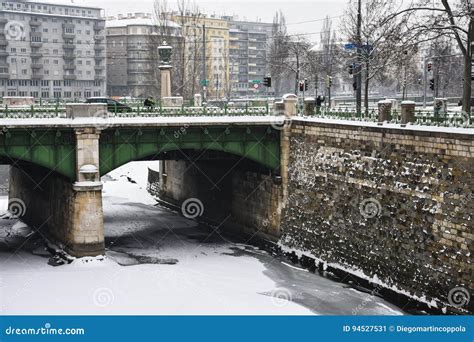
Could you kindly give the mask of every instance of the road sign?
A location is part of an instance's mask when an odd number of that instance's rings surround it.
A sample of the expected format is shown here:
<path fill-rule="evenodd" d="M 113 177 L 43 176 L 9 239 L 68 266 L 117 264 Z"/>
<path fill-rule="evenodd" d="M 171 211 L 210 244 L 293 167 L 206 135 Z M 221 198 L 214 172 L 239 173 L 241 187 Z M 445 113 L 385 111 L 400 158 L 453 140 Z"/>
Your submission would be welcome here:
<path fill-rule="evenodd" d="M 254 89 L 259 89 L 259 84 L 255 84 L 253 85 Z"/>
<path fill-rule="evenodd" d="M 261 80 L 250 80 L 249 83 L 256 84 L 260 84 L 261 82 Z"/>
<path fill-rule="evenodd" d="M 207 80 L 201 80 L 200 83 L 201 86 L 207 86 L 209 84 L 209 80 L 205 79 Z"/>
<path fill-rule="evenodd" d="M 344 48 L 347 50 L 352 50 L 356 48 L 356 44 L 352 43 L 348 43 L 344 45 Z"/>

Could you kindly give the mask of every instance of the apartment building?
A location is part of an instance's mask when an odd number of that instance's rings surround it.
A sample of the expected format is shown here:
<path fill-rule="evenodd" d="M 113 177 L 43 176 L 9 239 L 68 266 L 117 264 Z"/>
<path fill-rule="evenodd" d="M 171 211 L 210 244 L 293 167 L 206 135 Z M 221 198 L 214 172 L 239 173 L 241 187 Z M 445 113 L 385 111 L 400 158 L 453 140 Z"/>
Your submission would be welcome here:
<path fill-rule="evenodd" d="M 0 96 L 32 96 L 36 98 L 76 100 L 93 96 L 104 96 L 106 92 L 106 78 L 105 55 L 106 51 L 105 36 L 105 19 L 100 8 L 76 6 L 71 3 L 67 4 L 51 4 L 33 1 L 17 1 L 12 0 L 0 2 Z"/>
<path fill-rule="evenodd" d="M 107 87 L 109 95 L 116 96 L 146 97 L 150 96 L 157 97 L 159 93 L 159 76 L 157 48 L 165 40 L 172 45 L 180 35 L 180 26 L 171 20 L 161 23 L 156 22 L 151 13 L 129 13 L 107 18 L 106 25 L 107 45 L 107 72 L 108 76 Z M 159 34 L 161 27 L 166 27 L 166 36 L 162 38 Z"/>
<path fill-rule="evenodd" d="M 201 81 L 200 86 L 206 86 L 206 95 L 208 99 L 222 99 L 227 97 L 230 91 L 229 72 L 229 26 L 227 20 L 214 16 L 198 15 L 200 16 L 188 15 L 183 16 L 175 13 L 171 15 L 172 20 L 181 26 L 186 47 L 186 65 L 190 68 L 194 69 L 194 73 L 188 69 L 188 75 L 195 74 L 195 78 Z M 206 79 L 203 79 L 203 72 L 204 68 L 203 61 L 205 61 Z M 205 45 L 205 57 L 203 47 Z"/>
<path fill-rule="evenodd" d="M 256 96 L 264 94 L 267 90 L 263 85 L 263 78 L 268 74 L 267 62 L 267 58 L 269 43 L 272 33 L 272 24 L 259 22 L 241 21 L 236 17 L 224 17 L 228 20 L 229 30 L 229 40 L 230 80 L 232 88 L 232 96 L 237 97 L 241 97 Z"/>

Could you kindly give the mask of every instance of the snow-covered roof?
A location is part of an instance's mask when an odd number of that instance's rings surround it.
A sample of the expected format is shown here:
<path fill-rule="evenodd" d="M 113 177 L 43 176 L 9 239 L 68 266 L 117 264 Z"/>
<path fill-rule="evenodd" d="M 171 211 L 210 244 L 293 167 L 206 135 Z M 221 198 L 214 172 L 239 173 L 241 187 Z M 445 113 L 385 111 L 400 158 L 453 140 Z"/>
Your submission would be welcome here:
<path fill-rule="evenodd" d="M 37 0 L 29 0 L 29 2 L 35 3 L 43 5 L 54 5 L 70 7 L 88 8 L 91 9 L 103 9 L 97 6 L 97 1 L 91 0 Z"/>

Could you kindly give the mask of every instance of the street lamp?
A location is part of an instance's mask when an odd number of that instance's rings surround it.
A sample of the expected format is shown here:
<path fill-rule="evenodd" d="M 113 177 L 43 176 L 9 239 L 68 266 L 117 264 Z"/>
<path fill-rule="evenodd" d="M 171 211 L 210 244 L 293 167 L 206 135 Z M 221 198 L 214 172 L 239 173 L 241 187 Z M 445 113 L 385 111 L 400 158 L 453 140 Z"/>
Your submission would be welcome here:
<path fill-rule="evenodd" d="M 160 59 L 160 63 L 159 68 L 161 75 L 161 101 L 166 98 L 171 97 L 171 71 L 172 67 L 171 65 L 172 47 L 170 46 L 164 41 L 162 45 L 158 47 L 158 52 Z"/>
<path fill-rule="evenodd" d="M 158 47 L 158 51 L 160 59 L 160 67 L 161 65 L 165 66 L 169 66 L 171 65 L 172 47 L 168 45 L 166 41 L 164 41 L 162 45 Z"/>

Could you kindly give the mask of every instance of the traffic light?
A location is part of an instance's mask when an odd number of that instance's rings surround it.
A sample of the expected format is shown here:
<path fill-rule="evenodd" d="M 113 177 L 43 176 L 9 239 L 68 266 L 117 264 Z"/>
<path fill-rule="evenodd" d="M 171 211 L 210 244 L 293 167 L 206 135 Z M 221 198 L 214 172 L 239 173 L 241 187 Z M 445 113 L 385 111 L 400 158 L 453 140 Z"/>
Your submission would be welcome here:
<path fill-rule="evenodd" d="M 269 88 L 272 86 L 272 81 L 271 77 L 264 77 L 263 83 L 264 85 L 265 86 Z"/>
<path fill-rule="evenodd" d="M 431 72 L 433 67 L 433 63 L 432 62 L 428 62 L 427 65 L 427 71 L 430 72 Z"/>
<path fill-rule="evenodd" d="M 307 80 L 306 79 L 302 82 L 304 82 L 304 87 L 305 91 L 308 91 L 309 84 Z"/>
<path fill-rule="evenodd" d="M 353 75 L 354 71 L 354 64 L 350 64 L 348 70 L 349 74 L 352 75 Z"/>
<path fill-rule="evenodd" d="M 305 83 L 304 81 L 300 81 L 299 84 L 299 89 L 301 92 L 305 90 Z"/>
<path fill-rule="evenodd" d="M 430 89 L 434 91 L 435 87 L 435 81 L 434 79 L 430 79 Z"/>
<path fill-rule="evenodd" d="M 328 88 L 331 88 L 332 86 L 333 78 L 331 76 L 327 76 L 326 80 L 326 84 Z"/>
<path fill-rule="evenodd" d="M 353 82 L 353 90 L 356 91 L 357 89 L 357 82 Z"/>

